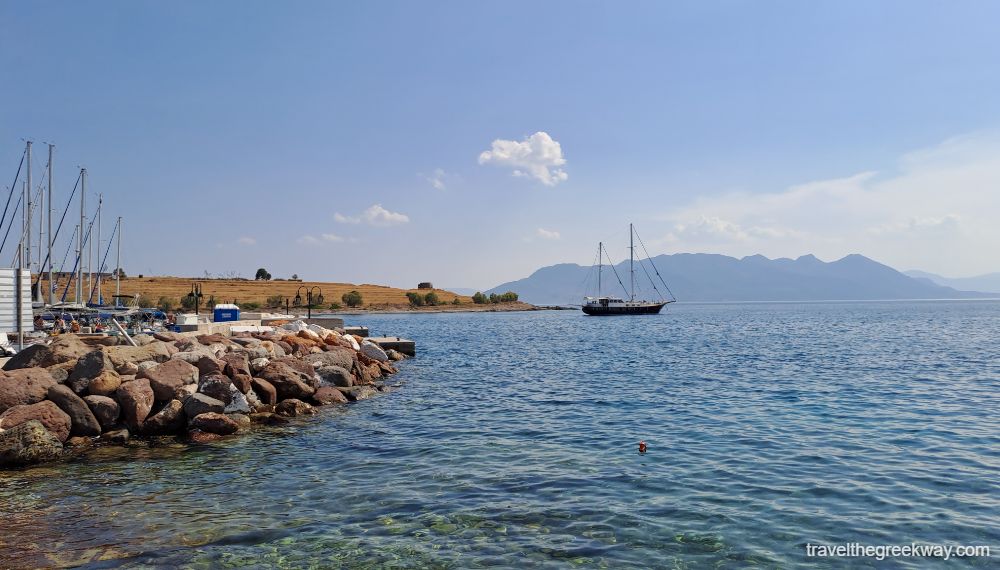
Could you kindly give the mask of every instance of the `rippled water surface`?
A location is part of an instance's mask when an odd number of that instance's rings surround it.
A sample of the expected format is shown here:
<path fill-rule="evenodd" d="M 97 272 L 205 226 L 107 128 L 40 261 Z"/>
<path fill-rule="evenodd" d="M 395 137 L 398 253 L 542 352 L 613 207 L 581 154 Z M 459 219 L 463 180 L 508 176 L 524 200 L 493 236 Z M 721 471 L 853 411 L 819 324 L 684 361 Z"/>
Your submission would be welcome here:
<path fill-rule="evenodd" d="M 208 446 L 99 451 L 83 461 L 0 474 L 0 567 L 52 565 L 230 567 L 608 567 L 745 568 L 844 564 L 805 558 L 806 542 L 885 544 L 918 542 L 991 545 L 1000 557 L 1000 302 L 927 302 L 919 303 L 676 305 L 660 316 L 591 318 L 572 312 L 363 316 L 349 319 L 383 333 L 416 338 L 420 353 L 394 378 L 405 386 L 377 399 L 325 411 L 320 417 Z M 855 562 L 851 565 L 925 567 L 935 561 Z M 988 559 L 953 561 L 949 565 L 989 566 Z M 649 443 L 648 454 L 637 454 L 638 440 Z"/>

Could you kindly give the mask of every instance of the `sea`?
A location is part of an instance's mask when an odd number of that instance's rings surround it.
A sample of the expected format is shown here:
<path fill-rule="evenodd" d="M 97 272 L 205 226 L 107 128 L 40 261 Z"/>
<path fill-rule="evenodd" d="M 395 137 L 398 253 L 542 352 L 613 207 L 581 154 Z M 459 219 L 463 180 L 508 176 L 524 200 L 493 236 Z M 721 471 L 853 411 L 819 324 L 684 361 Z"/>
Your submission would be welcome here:
<path fill-rule="evenodd" d="M 381 334 L 416 339 L 418 352 L 391 381 L 398 388 L 375 399 L 325 409 L 316 416 L 204 446 L 167 445 L 134 449 L 104 448 L 71 462 L 0 473 L 0 567 L 182 568 L 914 568 L 997 567 L 1000 556 L 1000 302 L 994 301 L 672 304 L 658 316 L 587 317 L 576 311 L 359 315 L 347 319 Z M 992 546 L 991 557 L 820 556 L 812 545 L 903 546 Z"/>

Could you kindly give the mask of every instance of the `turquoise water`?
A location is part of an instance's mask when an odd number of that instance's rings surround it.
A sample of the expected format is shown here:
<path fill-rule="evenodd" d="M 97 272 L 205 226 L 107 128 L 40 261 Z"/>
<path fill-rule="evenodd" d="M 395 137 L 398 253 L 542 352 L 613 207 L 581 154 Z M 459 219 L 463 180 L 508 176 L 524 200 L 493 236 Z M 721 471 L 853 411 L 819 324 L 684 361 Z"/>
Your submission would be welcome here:
<path fill-rule="evenodd" d="M 64 565 L 226 567 L 665 567 L 672 568 L 989 566 L 987 559 L 952 560 L 838 561 L 805 558 L 805 543 L 905 544 L 916 542 L 993 546 L 1000 557 L 1000 303 L 992 302 L 673 305 L 661 316 L 589 318 L 574 312 L 394 315 L 355 317 L 378 333 L 416 338 L 420 356 L 403 364 L 397 391 L 301 422 L 204 447 L 105 451 L 84 461 L 0 475 L 1 566 Z M 637 454 L 638 440 L 648 442 L 648 454 Z"/>

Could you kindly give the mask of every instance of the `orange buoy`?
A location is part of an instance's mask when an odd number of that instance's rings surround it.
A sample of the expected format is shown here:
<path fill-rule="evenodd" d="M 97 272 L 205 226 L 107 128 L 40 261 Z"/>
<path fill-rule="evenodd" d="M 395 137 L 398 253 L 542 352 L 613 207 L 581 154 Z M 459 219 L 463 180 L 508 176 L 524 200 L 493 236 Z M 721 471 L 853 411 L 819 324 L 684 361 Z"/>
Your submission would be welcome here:
<path fill-rule="evenodd" d="M 640 441 L 639 444 L 639 453 L 646 453 L 647 449 L 647 445 L 644 441 Z"/>

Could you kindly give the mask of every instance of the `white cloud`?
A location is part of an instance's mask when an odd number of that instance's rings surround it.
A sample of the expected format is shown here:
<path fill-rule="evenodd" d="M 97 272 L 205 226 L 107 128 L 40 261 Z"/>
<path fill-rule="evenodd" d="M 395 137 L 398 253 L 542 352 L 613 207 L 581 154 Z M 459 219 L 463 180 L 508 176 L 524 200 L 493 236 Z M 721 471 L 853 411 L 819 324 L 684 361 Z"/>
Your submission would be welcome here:
<path fill-rule="evenodd" d="M 661 241 L 674 251 L 710 251 L 740 256 L 761 253 L 770 257 L 792 257 L 811 252 L 825 259 L 836 259 L 850 253 L 861 253 L 901 269 L 920 268 L 951 275 L 970 275 L 1000 270 L 1000 186 L 1000 133 L 981 133 L 954 139 L 901 157 L 895 170 L 888 172 L 864 172 L 842 178 L 805 183 L 779 192 L 757 194 L 738 192 L 704 197 L 666 212 L 663 218 L 671 227 Z"/>
<path fill-rule="evenodd" d="M 445 180 L 451 176 L 442 169 L 438 168 L 433 171 L 432 174 L 423 178 L 432 185 L 436 190 L 444 190 L 447 188 Z"/>
<path fill-rule="evenodd" d="M 358 224 L 363 222 L 372 226 L 389 226 L 407 223 L 410 221 L 408 216 L 401 213 L 389 211 L 379 204 L 375 204 L 368 208 L 358 217 L 348 216 L 338 213 L 334 213 L 334 220 L 339 223 Z"/>
<path fill-rule="evenodd" d="M 563 156 L 560 143 L 552 139 L 548 133 L 539 131 L 520 142 L 512 140 L 497 139 L 492 142 L 491 150 L 482 152 L 478 159 L 479 164 L 491 164 L 514 167 L 513 175 L 531 177 L 548 186 L 553 186 L 568 179 L 568 175 L 561 167 L 567 163 Z"/>
<path fill-rule="evenodd" d="M 254 245 L 257 243 L 255 238 L 246 236 L 238 238 L 237 243 L 241 245 Z"/>
<path fill-rule="evenodd" d="M 298 244 L 311 245 L 315 245 L 320 243 L 319 239 L 313 236 L 309 235 L 305 235 L 300 237 L 296 240 Z"/>
<path fill-rule="evenodd" d="M 322 239 L 329 242 L 341 242 L 346 241 L 344 237 L 331 233 L 323 233 L 321 236 Z"/>
<path fill-rule="evenodd" d="M 536 232 L 537 236 L 543 239 L 554 240 L 559 240 L 561 237 L 558 231 L 547 230 L 542 228 L 538 228 Z"/>

